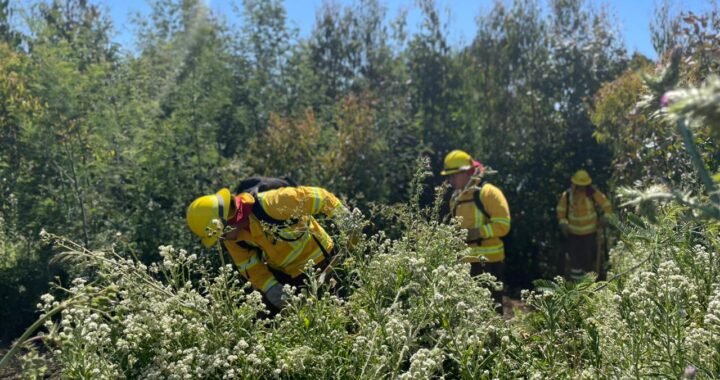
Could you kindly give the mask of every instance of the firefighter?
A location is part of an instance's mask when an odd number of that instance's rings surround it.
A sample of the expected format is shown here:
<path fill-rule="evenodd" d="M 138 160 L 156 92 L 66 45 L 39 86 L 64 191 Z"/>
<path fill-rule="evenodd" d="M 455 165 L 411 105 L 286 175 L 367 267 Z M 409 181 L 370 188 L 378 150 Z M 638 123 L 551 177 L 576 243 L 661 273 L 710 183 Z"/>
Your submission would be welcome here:
<path fill-rule="evenodd" d="M 569 256 L 569 276 L 571 280 L 578 280 L 591 271 L 600 272 L 598 257 L 597 237 L 598 227 L 606 224 L 608 216 L 612 214 L 612 207 L 606 196 L 592 185 L 592 180 L 587 171 L 580 169 L 571 178 L 571 187 L 563 192 L 556 209 L 560 228 L 562 233 L 567 239 L 567 249 Z M 602 216 L 598 218 L 598 212 L 597 208 L 602 212 Z"/>
<path fill-rule="evenodd" d="M 468 231 L 467 242 L 471 252 L 460 260 L 470 263 L 470 274 L 474 277 L 482 273 L 491 273 L 499 282 L 504 282 L 504 263 L 505 255 L 503 242 L 501 238 L 507 235 L 510 229 L 511 221 L 509 207 L 505 197 L 501 190 L 483 179 L 484 167 L 467 153 L 460 150 L 454 150 L 445 157 L 444 166 L 441 175 L 447 177 L 449 183 L 453 190 L 450 201 L 450 209 L 452 216 L 460 218 L 460 226 Z M 503 290 L 491 290 L 498 311 L 502 314 Z"/>
<path fill-rule="evenodd" d="M 334 242 L 313 216 L 320 214 L 335 216 L 348 212 L 335 195 L 322 188 L 298 186 L 274 189 L 254 194 L 244 192 L 233 196 L 228 188 L 223 188 L 215 194 L 203 196 L 194 200 L 187 209 L 186 220 L 191 231 L 201 239 L 203 245 L 208 248 L 220 242 L 227 250 L 242 275 L 258 290 L 263 294 L 263 299 L 273 315 L 285 306 L 282 289 L 285 284 L 300 288 L 304 286 L 304 271 L 306 263 L 311 260 L 319 270 L 325 270 L 334 252 Z"/>

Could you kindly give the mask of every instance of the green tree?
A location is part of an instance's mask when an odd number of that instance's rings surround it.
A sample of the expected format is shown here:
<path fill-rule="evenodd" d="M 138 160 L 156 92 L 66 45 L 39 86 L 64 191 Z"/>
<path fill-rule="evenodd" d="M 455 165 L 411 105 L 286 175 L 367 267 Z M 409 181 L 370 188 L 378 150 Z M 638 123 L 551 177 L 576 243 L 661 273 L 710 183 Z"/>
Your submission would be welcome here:
<path fill-rule="evenodd" d="M 42 115 L 43 109 L 39 100 L 30 92 L 31 68 L 29 57 L 3 41 L 0 45 L 0 284 L 0 302 L 3 306 L 0 310 L 0 317 L 3 321 L 3 327 L 0 331 L 0 341 L 8 342 L 24 329 L 35 316 L 34 307 L 39 296 L 46 291 L 50 275 L 46 261 L 51 251 L 41 249 L 33 232 L 26 224 L 29 220 L 23 212 L 20 200 L 30 199 L 23 193 L 34 190 L 25 186 L 32 177 L 37 161 L 27 152 L 32 151 L 33 143 L 27 132 Z"/>
<path fill-rule="evenodd" d="M 22 41 L 21 34 L 16 30 L 13 24 L 13 16 L 15 12 L 14 8 L 10 6 L 10 0 L 0 0 L 0 39 L 9 45 L 14 48 L 18 47 Z"/>
<path fill-rule="evenodd" d="M 3 219 L 2 244 L 3 269 L 0 275 L 4 284 L 0 297 L 5 306 L 2 317 L 7 323 L 7 330 L 3 328 L 3 338 L 9 338 L 32 319 L 38 295 L 47 290 L 47 284 L 55 269 L 47 263 L 53 250 L 38 242 L 38 234 L 43 228 L 70 236 L 88 245 L 98 243 L 103 230 L 101 205 L 104 199 L 97 188 L 102 181 L 106 147 L 101 138 L 98 114 L 103 105 L 96 102 L 95 97 L 102 99 L 114 57 L 114 48 L 109 42 L 110 24 L 95 7 L 84 1 L 55 1 L 31 6 L 28 35 L 18 46 L 18 34 L 9 29 L 9 7 L 3 2 L 2 87 L 3 107 L 0 111 L 2 122 L 0 152 L 0 175 L 3 179 L 0 214 Z"/>
<path fill-rule="evenodd" d="M 407 54 L 411 84 L 409 91 L 411 105 L 410 110 L 413 119 L 411 133 L 418 139 L 419 151 L 431 153 L 431 166 L 435 172 L 439 171 L 444 154 L 457 147 L 464 141 L 473 141 L 467 129 L 457 127 L 457 105 L 462 102 L 460 90 L 462 82 L 457 66 L 453 64 L 451 50 L 446 39 L 447 27 L 442 22 L 434 1 L 419 1 L 423 17 L 420 30 L 409 43 Z"/>
<path fill-rule="evenodd" d="M 97 8 L 82 0 L 69 1 L 38 4 L 35 10 L 37 23 L 31 25 L 33 38 L 28 42 L 32 67 L 30 75 L 32 79 L 31 91 L 44 105 L 44 115 L 26 131 L 28 141 L 32 141 L 32 147 L 26 153 L 37 165 L 27 179 L 22 203 L 32 205 L 26 209 L 27 225 L 37 232 L 43 226 L 80 238 L 85 244 L 89 244 L 100 225 L 94 223 L 94 205 L 103 197 L 91 190 L 99 179 L 96 175 L 105 150 L 102 141 L 96 139 L 99 126 L 97 117 L 98 104 L 90 94 L 101 94 L 108 78 L 114 57 L 114 48 L 108 43 L 110 24 Z M 59 215 L 49 215 L 47 209 L 59 210 Z"/>
<path fill-rule="evenodd" d="M 410 100 L 407 95 L 411 87 L 406 58 L 398 51 L 393 51 L 390 44 L 393 40 L 386 22 L 387 9 L 377 0 L 364 0 L 347 7 L 331 2 L 325 3 L 318 13 L 315 26 L 307 45 L 303 45 L 298 53 L 298 65 L 301 69 L 302 78 L 298 80 L 309 94 L 305 97 L 321 122 L 329 127 L 326 135 L 333 140 L 329 155 L 333 157 L 343 157 L 349 161 L 333 163 L 334 168 L 344 168 L 350 172 L 336 173 L 327 179 L 332 183 L 337 183 L 352 193 L 363 194 L 366 200 L 378 200 L 388 196 L 394 201 L 402 200 L 407 194 L 407 186 L 415 169 L 414 164 L 418 149 L 417 134 L 411 134 Z M 341 141 L 350 134 L 354 138 L 372 136 L 372 141 L 367 141 L 368 152 L 353 148 L 354 153 L 348 156 L 348 141 Z M 386 189 L 360 187 L 350 191 L 349 183 L 369 183 L 377 184 L 385 183 Z M 373 125 L 360 125 L 355 112 L 365 108 L 369 113 L 365 119 Z M 351 173 L 358 173 L 349 168 L 361 164 L 372 171 L 363 170 L 362 178 L 355 178 Z M 382 164 L 390 157 L 394 159 L 391 167 Z M 377 153 L 386 149 L 387 153 Z"/>
<path fill-rule="evenodd" d="M 286 12 L 282 2 L 278 0 L 265 1 L 253 0 L 243 0 L 243 18 L 242 33 L 238 41 L 237 51 L 240 56 L 244 57 L 250 69 L 247 86 L 252 89 L 251 94 L 252 103 L 259 116 L 260 129 L 265 126 L 261 124 L 267 122 L 270 111 L 288 112 L 293 94 L 289 90 L 288 76 L 285 72 L 289 69 L 288 62 L 293 52 L 293 41 L 296 37 L 297 31 L 288 27 Z"/>
<path fill-rule="evenodd" d="M 678 40 L 680 29 L 680 25 L 676 16 L 672 14 L 673 3 L 669 0 L 664 0 L 659 4 L 657 4 L 653 14 L 653 18 L 650 23 L 650 29 L 652 42 L 654 50 L 659 56 L 663 56 L 667 52 L 673 49 L 678 44 Z"/>
<path fill-rule="evenodd" d="M 118 117 L 131 126 L 123 143 L 120 194 L 116 207 L 121 210 L 122 224 L 132 231 L 129 237 L 132 248 L 138 250 L 147 261 L 156 258 L 156 247 L 168 241 L 190 241 L 184 221 L 184 212 L 188 203 L 197 195 L 214 191 L 221 187 L 234 185 L 235 167 L 242 166 L 238 155 L 243 154 L 246 140 L 242 103 L 243 95 L 236 90 L 237 80 L 225 25 L 210 13 L 203 1 L 159 1 L 154 3 L 149 20 L 137 20 L 141 26 L 139 36 L 141 50 L 138 58 L 131 58 L 114 90 L 119 94 Z"/>

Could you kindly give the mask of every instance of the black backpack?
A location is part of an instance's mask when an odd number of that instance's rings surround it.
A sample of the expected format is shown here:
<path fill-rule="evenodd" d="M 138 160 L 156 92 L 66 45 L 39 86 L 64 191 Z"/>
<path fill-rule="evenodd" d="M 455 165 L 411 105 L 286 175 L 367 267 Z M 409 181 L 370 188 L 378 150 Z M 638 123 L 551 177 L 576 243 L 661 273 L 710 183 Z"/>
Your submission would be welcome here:
<path fill-rule="evenodd" d="M 242 180 L 235 189 L 235 195 L 244 192 L 254 195 L 261 192 L 286 187 L 295 187 L 299 185 L 296 182 L 287 176 L 277 178 L 275 177 L 252 176 Z"/>
<path fill-rule="evenodd" d="M 281 177 L 252 176 L 242 180 L 235 189 L 235 194 L 244 193 L 249 193 L 257 200 L 257 194 L 265 191 L 277 189 L 285 187 L 296 187 L 299 185 L 293 180 L 287 176 Z M 291 225 L 297 223 L 297 219 L 284 220 L 280 220 L 270 217 L 258 201 L 253 204 L 253 214 L 260 220 L 271 225 L 282 226 Z"/>

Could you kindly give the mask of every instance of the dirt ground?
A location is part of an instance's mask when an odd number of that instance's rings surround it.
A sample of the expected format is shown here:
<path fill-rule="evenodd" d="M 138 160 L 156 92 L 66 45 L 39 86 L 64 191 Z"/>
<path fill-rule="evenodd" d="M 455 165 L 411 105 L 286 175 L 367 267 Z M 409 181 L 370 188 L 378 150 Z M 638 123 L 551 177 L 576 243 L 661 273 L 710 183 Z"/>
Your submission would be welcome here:
<path fill-rule="evenodd" d="M 503 317 L 506 319 L 512 319 L 515 315 L 515 311 L 528 312 L 529 310 L 526 304 L 519 299 L 515 299 L 505 296 L 503 298 Z"/>
<path fill-rule="evenodd" d="M 0 370 L 0 379 L 21 379 L 20 365 L 16 360 L 12 360 L 6 368 Z M 7 349 L 0 349 L 0 358 L 4 357 L 9 350 Z"/>
<path fill-rule="evenodd" d="M 21 352 L 12 359 L 7 367 L 3 369 L 0 369 L 0 379 L 5 380 L 14 380 L 22 379 L 26 378 L 22 376 L 22 369 L 20 361 L 16 358 L 25 353 L 21 351 Z M 59 368 L 51 362 L 48 362 L 48 369 L 44 377 L 46 379 L 61 379 Z M 10 349 L 0 349 L 0 358 L 4 357 L 4 356 Z"/>

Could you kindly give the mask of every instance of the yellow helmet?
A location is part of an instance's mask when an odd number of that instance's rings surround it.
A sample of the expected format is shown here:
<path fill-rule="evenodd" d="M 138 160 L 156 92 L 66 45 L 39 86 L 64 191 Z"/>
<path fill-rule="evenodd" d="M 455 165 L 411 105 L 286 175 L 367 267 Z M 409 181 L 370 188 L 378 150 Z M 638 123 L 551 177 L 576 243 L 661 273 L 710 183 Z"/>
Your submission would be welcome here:
<path fill-rule="evenodd" d="M 214 245 L 223 231 L 224 226 L 229 216 L 231 197 L 230 189 L 224 188 L 214 194 L 208 195 L 197 198 L 189 205 L 186 215 L 186 221 L 191 231 L 196 235 L 200 237 L 204 246 L 208 248 Z"/>
<path fill-rule="evenodd" d="M 586 170 L 581 169 L 576 172 L 571 178 L 571 182 L 576 185 L 582 186 L 586 186 L 591 185 L 592 181 L 590 176 Z"/>
<path fill-rule="evenodd" d="M 453 150 L 445 157 L 443 169 L 441 173 L 442 176 L 446 176 L 450 175 L 467 170 L 473 167 L 473 160 L 471 156 L 467 153 L 461 150 Z"/>

